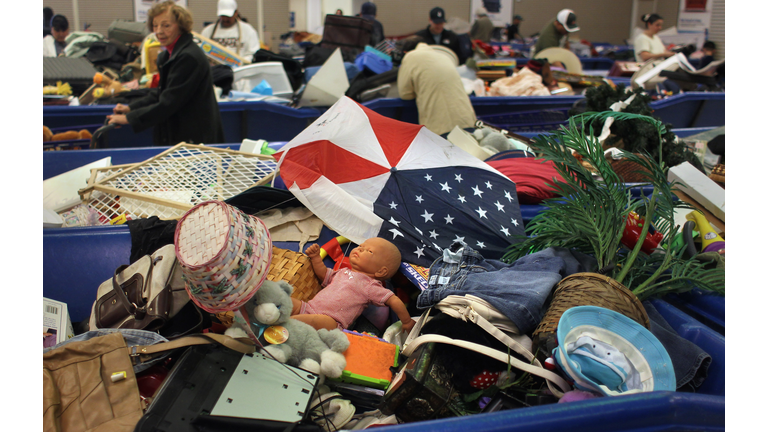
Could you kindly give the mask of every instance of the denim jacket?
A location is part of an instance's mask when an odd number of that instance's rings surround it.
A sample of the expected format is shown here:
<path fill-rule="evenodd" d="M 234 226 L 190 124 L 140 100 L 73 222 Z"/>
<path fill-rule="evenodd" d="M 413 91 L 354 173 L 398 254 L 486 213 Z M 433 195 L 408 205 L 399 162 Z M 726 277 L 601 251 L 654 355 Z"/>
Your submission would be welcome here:
<path fill-rule="evenodd" d="M 528 334 L 534 330 L 544 316 L 544 304 L 552 289 L 562 278 L 574 273 L 594 270 L 594 258 L 562 248 L 549 248 L 539 252 L 525 256 L 510 264 L 495 260 L 486 260 L 476 251 L 463 242 L 457 241 L 443 251 L 443 256 L 434 261 L 430 267 L 427 289 L 421 292 L 417 299 L 417 308 L 424 309 L 434 306 L 441 300 L 450 295 L 472 294 L 487 301 L 516 324 L 521 333 Z"/>

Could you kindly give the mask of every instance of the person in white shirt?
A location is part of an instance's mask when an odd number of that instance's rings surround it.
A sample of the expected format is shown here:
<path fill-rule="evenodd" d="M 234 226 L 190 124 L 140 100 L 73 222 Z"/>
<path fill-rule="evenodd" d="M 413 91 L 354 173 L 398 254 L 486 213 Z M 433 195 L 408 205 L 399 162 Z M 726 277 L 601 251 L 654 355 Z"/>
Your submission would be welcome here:
<path fill-rule="evenodd" d="M 216 23 L 208 25 L 202 30 L 201 34 L 206 37 L 213 40 L 231 50 L 244 59 L 247 63 L 251 62 L 254 54 L 260 47 L 260 42 L 258 34 L 254 28 L 249 24 L 241 20 L 237 8 L 237 4 L 235 0 L 219 0 L 217 13 L 219 17 Z"/>
<path fill-rule="evenodd" d="M 663 43 L 657 33 L 662 30 L 663 20 L 661 16 L 654 13 L 643 15 L 642 20 L 645 24 L 645 30 L 636 36 L 634 42 L 634 47 L 635 57 L 637 62 L 644 62 L 651 59 L 664 59 L 673 56 L 674 53 L 666 49 Z"/>
<path fill-rule="evenodd" d="M 56 57 L 62 54 L 66 46 L 66 39 L 69 34 L 69 26 L 67 18 L 62 15 L 54 15 L 51 21 L 51 34 L 44 37 L 43 39 L 44 43 L 43 54 L 44 57 Z"/>

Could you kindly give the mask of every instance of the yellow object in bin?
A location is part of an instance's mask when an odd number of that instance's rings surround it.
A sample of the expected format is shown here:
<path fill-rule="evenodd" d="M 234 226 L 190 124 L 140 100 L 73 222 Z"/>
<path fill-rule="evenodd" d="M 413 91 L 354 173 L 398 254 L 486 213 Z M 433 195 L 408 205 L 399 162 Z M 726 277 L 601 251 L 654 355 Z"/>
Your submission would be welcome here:
<path fill-rule="evenodd" d="M 695 230 L 699 232 L 702 243 L 702 251 L 706 252 L 719 249 L 724 247 L 725 241 L 721 236 L 716 233 L 711 225 L 707 220 L 703 214 L 697 211 L 692 211 L 686 215 L 686 219 L 695 222 L 696 224 Z"/>

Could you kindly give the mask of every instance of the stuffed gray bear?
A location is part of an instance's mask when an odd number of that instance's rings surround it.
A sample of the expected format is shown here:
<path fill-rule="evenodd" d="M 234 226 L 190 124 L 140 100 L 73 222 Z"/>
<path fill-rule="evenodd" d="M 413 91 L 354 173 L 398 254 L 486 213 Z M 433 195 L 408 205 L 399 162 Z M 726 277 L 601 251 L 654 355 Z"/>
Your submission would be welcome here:
<path fill-rule="evenodd" d="M 265 280 L 253 297 L 246 303 L 245 308 L 251 322 L 248 324 L 257 336 L 260 330 L 259 324 L 281 326 L 287 330 L 287 338 L 284 343 L 268 345 L 264 349 L 277 360 L 327 377 L 338 378 L 346 367 L 346 360 L 342 353 L 349 347 L 349 340 L 341 330 L 317 330 L 303 322 L 290 318 L 292 307 L 290 296 L 293 291 L 293 286 L 284 281 L 276 282 Z M 244 331 L 234 324 L 225 334 L 235 337 L 244 335 Z"/>

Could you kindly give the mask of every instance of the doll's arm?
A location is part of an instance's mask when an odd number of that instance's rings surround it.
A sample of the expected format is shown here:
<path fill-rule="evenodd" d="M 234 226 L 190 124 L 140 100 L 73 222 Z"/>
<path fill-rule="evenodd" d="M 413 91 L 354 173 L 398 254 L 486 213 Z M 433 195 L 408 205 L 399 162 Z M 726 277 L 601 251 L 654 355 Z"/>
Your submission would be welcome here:
<path fill-rule="evenodd" d="M 396 295 L 393 295 L 384 303 L 388 306 L 394 311 L 402 323 L 402 329 L 409 332 L 415 324 L 408 312 L 404 304 Z"/>
<path fill-rule="evenodd" d="M 320 246 L 316 244 L 312 244 L 306 249 L 305 253 L 310 259 L 312 266 L 314 272 L 321 282 L 325 279 L 326 274 L 329 269 L 325 265 L 320 255 Z"/>

